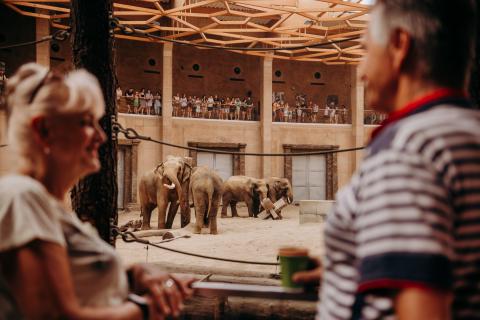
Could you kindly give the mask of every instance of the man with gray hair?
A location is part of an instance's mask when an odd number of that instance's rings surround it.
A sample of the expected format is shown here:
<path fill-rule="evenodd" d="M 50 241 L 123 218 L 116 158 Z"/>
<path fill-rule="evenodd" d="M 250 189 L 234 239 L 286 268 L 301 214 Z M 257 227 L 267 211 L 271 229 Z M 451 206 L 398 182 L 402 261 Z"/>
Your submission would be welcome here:
<path fill-rule="evenodd" d="M 366 55 L 359 69 L 365 88 L 367 106 L 390 115 L 374 133 L 366 151 L 365 159 L 349 184 L 337 194 L 337 201 L 328 217 L 325 228 L 326 256 L 321 274 L 319 267 L 316 271 L 297 273 L 293 279 L 300 282 L 310 280 L 316 275 L 323 279 L 317 319 L 480 319 L 480 113 L 472 108 L 466 95 L 475 39 L 475 3 L 469 0 L 378 0 L 371 13 L 371 19 L 365 41 Z"/>

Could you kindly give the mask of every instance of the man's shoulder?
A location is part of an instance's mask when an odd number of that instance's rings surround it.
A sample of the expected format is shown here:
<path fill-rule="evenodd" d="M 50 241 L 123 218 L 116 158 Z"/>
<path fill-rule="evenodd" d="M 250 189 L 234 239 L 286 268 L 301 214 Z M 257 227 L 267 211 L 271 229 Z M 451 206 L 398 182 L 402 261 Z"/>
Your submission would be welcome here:
<path fill-rule="evenodd" d="M 393 146 L 399 147 L 403 146 L 408 147 L 416 147 L 421 148 L 421 145 L 433 141 L 437 141 L 441 140 L 445 142 L 455 136 L 456 141 L 461 143 L 461 138 L 476 137 L 480 138 L 480 111 L 452 105 L 444 104 L 446 105 L 440 105 L 430 110 L 413 115 L 403 120 L 399 121 L 393 142 Z"/>
<path fill-rule="evenodd" d="M 480 139 L 480 111 L 449 104 L 437 106 L 429 110 L 412 115 L 397 122 L 384 129 L 382 133 L 371 142 L 368 149 L 368 155 L 373 156 L 382 151 L 391 150 L 398 150 L 419 153 L 423 151 L 426 145 L 433 143 L 446 146 L 446 147 L 452 143 L 461 143 L 466 139 Z"/>

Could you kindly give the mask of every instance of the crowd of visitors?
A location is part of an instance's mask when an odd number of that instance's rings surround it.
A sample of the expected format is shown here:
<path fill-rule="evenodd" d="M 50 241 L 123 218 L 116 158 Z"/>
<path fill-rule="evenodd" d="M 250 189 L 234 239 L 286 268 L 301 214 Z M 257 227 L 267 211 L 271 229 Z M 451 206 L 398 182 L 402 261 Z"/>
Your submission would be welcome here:
<path fill-rule="evenodd" d="M 302 104 L 296 103 L 296 106 L 290 106 L 288 103 L 281 100 L 275 100 L 272 105 L 272 117 L 274 122 L 285 122 L 308 123 L 320 123 L 341 124 L 350 123 L 349 111 L 345 105 L 339 107 L 333 103 L 327 104 L 326 103 L 325 108 L 320 108 L 318 104 L 312 101 Z"/>
<path fill-rule="evenodd" d="M 251 97 L 219 97 L 218 95 L 190 96 L 178 94 L 172 97 L 173 117 L 199 118 L 210 119 L 256 121 L 259 117 L 259 111 L 254 105 Z M 272 121 L 277 122 L 310 123 L 345 124 L 350 122 L 350 110 L 344 105 L 339 106 L 333 102 L 327 103 L 323 109 L 316 102 L 310 101 L 296 102 L 294 106 L 280 99 L 276 99 L 272 105 Z M 119 86 L 116 92 L 117 99 L 126 113 L 153 115 L 162 115 L 162 96 L 157 90 L 154 94 L 151 90 L 142 88 L 138 91 L 131 88 L 124 93 Z M 364 123 L 371 125 L 378 125 L 384 120 L 386 115 L 372 110 L 365 110 Z"/>
<path fill-rule="evenodd" d="M 126 113 L 144 114 L 151 115 L 161 115 L 162 105 L 162 95 L 156 90 L 154 94 L 151 90 L 142 88 L 139 92 L 131 88 L 124 93 L 123 92 L 120 87 L 117 87 L 116 92 L 117 101 L 121 101 L 125 97 Z"/>
<path fill-rule="evenodd" d="M 388 114 L 380 112 L 373 110 L 365 110 L 364 113 L 364 124 L 371 125 L 379 125 L 386 119 L 387 115 Z"/>
<path fill-rule="evenodd" d="M 172 104 L 173 108 L 173 116 L 176 117 L 199 118 L 226 120 L 234 120 L 253 121 L 258 119 L 258 113 L 251 97 L 246 97 L 242 98 L 238 97 L 219 97 L 218 95 L 202 96 L 187 96 L 186 94 L 180 95 L 178 92 L 173 98 Z"/>

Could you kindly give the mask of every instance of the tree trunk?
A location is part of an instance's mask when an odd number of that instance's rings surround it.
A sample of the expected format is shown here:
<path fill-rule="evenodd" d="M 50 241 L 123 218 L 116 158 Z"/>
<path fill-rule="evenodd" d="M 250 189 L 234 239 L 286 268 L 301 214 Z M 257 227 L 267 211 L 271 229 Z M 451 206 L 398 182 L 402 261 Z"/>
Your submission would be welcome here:
<path fill-rule="evenodd" d="M 477 23 L 477 34 L 476 36 L 475 57 L 473 65 L 471 77 L 469 90 L 470 96 L 475 106 L 478 110 L 480 107 L 480 23 Z"/>
<path fill-rule="evenodd" d="M 100 123 L 108 138 L 107 142 L 99 149 L 99 156 L 102 166 L 101 171 L 83 179 L 75 186 L 71 193 L 72 206 L 82 220 L 90 221 L 97 229 L 103 240 L 115 244 L 111 236 L 110 222 L 117 224 L 117 193 L 116 170 L 116 154 L 117 146 L 116 141 L 112 139 L 112 130 L 111 126 L 112 116 L 116 116 L 115 92 L 116 80 L 114 64 L 114 43 L 109 28 L 109 14 L 113 11 L 112 0 L 95 1 L 91 0 L 71 0 L 71 7 L 73 63 L 76 68 L 85 68 L 98 78 L 105 98 L 106 112 Z"/>

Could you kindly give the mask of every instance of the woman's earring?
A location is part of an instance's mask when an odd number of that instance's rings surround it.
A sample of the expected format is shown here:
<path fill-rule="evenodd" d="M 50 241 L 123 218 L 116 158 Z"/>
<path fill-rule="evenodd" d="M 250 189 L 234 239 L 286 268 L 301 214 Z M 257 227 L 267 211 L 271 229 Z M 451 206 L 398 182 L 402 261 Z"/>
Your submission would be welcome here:
<path fill-rule="evenodd" d="M 48 147 L 44 147 L 44 150 L 43 150 L 46 155 L 49 155 L 50 153 L 50 148 Z"/>

